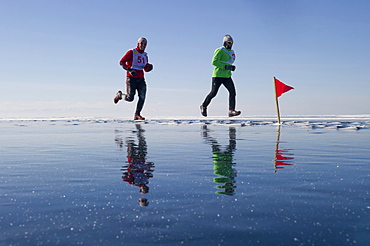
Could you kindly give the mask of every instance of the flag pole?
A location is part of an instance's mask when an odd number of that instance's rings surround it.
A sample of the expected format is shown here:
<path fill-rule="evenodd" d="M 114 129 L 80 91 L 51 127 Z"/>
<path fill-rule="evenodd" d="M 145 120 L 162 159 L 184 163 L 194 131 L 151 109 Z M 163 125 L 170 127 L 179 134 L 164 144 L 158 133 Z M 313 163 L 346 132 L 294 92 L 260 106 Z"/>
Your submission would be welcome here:
<path fill-rule="evenodd" d="M 273 77 L 274 90 L 275 94 L 276 110 L 277 114 L 278 124 L 281 124 L 280 115 L 279 106 L 277 94 L 276 87 L 276 79 L 277 78 Z"/>

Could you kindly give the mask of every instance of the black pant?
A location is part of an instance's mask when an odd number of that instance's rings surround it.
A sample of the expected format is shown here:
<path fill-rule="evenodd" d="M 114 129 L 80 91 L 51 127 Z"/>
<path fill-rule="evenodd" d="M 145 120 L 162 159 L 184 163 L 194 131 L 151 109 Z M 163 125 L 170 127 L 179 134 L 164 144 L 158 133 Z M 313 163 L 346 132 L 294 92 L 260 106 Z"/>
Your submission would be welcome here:
<path fill-rule="evenodd" d="M 212 87 L 211 91 L 207 96 L 204 101 L 202 105 L 203 107 L 207 107 L 210 103 L 213 98 L 217 95 L 219 89 L 222 84 L 225 86 L 229 93 L 229 110 L 234 110 L 235 108 L 235 104 L 236 92 L 234 84 L 232 78 L 213 77 L 212 80 Z"/>
<path fill-rule="evenodd" d="M 144 78 L 137 78 L 127 77 L 126 80 L 126 95 L 125 100 L 131 102 L 134 100 L 134 97 L 137 90 L 139 99 L 137 103 L 136 112 L 135 110 L 135 115 L 140 115 L 140 113 L 143 107 L 145 101 L 147 86 Z"/>

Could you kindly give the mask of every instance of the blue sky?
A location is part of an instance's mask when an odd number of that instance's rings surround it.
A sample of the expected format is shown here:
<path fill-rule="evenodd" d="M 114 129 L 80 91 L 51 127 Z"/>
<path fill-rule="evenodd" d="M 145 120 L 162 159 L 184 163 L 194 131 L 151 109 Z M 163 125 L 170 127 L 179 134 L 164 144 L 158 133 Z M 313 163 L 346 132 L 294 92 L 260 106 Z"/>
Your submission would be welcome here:
<path fill-rule="evenodd" d="M 235 42 L 233 48 L 236 54 L 236 70 L 233 75 L 237 91 L 237 109 L 242 111 L 242 116 L 275 115 L 275 106 L 272 76 L 295 88 L 279 98 L 281 115 L 314 115 L 369 114 L 370 70 L 369 50 L 370 36 L 370 1 L 318 0 L 254 1 L 250 0 L 220 1 L 177 1 L 151 0 L 135 1 L 113 0 L 102 1 L 86 0 L 65 0 L 61 1 L 39 0 L 1 0 L 0 5 L 1 36 L 0 83 L 0 117 L 52 117 L 79 116 L 132 118 L 137 99 L 131 104 L 124 102 L 114 105 L 113 98 L 117 90 L 125 90 L 125 73 L 117 63 L 128 49 L 135 47 L 138 37 L 145 36 L 148 40 L 147 51 L 154 70 L 146 75 L 148 90 L 146 103 L 142 114 L 147 117 L 178 116 L 200 116 L 199 106 L 210 91 L 212 68 L 211 61 L 214 50 L 222 45 L 222 37 L 226 34 L 232 35 Z M 227 116 L 227 90 L 222 87 L 218 95 L 212 102 L 208 110 L 210 116 Z"/>

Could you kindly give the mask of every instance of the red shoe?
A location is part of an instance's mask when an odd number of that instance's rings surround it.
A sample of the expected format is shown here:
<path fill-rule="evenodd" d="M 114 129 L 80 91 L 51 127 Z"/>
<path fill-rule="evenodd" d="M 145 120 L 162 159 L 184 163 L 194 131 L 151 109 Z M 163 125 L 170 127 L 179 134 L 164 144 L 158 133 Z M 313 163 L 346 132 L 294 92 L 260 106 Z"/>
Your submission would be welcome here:
<path fill-rule="evenodd" d="M 229 112 L 229 117 L 232 117 L 237 116 L 241 114 L 241 111 L 231 110 Z"/>
<path fill-rule="evenodd" d="M 140 115 L 135 115 L 134 120 L 145 120 L 145 118 Z"/>
<path fill-rule="evenodd" d="M 117 104 L 118 102 L 118 101 L 122 100 L 122 97 L 123 95 L 121 91 L 118 91 L 114 99 L 114 103 Z"/>

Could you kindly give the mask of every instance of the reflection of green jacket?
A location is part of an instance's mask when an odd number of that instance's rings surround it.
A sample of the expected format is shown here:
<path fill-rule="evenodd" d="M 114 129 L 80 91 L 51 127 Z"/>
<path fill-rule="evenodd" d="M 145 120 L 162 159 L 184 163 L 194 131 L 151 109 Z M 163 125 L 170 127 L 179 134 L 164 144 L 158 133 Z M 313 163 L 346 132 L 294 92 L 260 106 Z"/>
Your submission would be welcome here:
<path fill-rule="evenodd" d="M 229 78 L 231 77 L 231 71 L 225 69 L 225 65 L 230 65 L 234 62 L 235 58 L 235 55 L 233 50 L 227 50 L 226 48 L 222 47 L 215 50 L 214 55 L 212 61 L 212 65 L 214 65 L 215 66 L 213 72 L 212 77 L 216 77 Z"/>
<path fill-rule="evenodd" d="M 234 185 L 235 172 L 233 168 L 232 159 L 232 154 L 230 153 L 215 153 L 213 154 L 214 166 L 214 173 L 220 177 L 214 177 L 214 183 L 219 184 L 223 184 L 221 185 L 217 185 L 216 188 L 219 189 L 224 189 L 224 191 L 217 191 L 216 194 L 218 194 L 233 195 L 234 191 L 234 188 L 233 183 Z"/>
<path fill-rule="evenodd" d="M 235 174 L 232 163 L 232 156 L 229 154 L 214 154 L 214 173 L 219 176 L 214 178 L 214 183 L 218 184 L 220 184 L 215 187 L 219 190 L 214 193 L 219 194 L 221 194 L 230 196 L 234 195 L 235 190 L 234 182 L 235 184 Z"/>
<path fill-rule="evenodd" d="M 213 154 L 214 168 L 214 173 L 217 175 L 222 176 L 229 177 L 233 176 L 232 156 L 231 153 L 226 153 L 228 154 L 222 153 L 215 153 Z"/>

